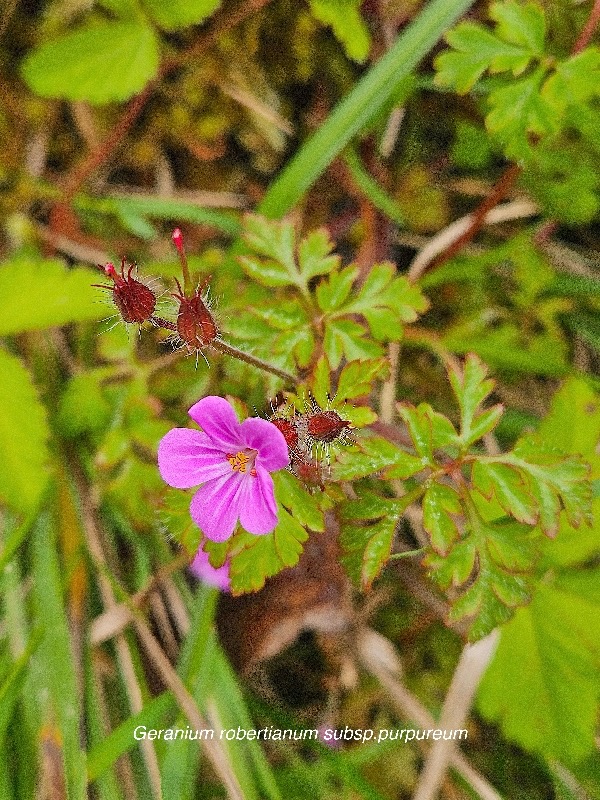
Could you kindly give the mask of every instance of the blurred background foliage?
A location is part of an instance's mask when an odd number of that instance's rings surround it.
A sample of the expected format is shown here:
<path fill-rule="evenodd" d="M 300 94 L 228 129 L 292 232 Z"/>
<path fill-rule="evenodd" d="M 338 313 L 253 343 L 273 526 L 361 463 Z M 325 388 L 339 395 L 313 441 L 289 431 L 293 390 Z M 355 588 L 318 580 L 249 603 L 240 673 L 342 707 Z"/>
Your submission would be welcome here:
<path fill-rule="evenodd" d="M 96 264 L 127 257 L 156 288 L 164 315 L 173 314 L 171 292 L 179 267 L 169 238 L 174 224 L 184 228 L 193 273 L 210 279 L 216 317 L 225 339 L 302 376 L 306 386 L 326 400 L 331 370 L 337 387 L 349 362 L 362 361 L 354 424 L 374 423 L 378 441 L 353 461 L 342 448 L 332 456 L 340 481 L 356 480 L 367 496 L 383 483 L 371 473 L 391 466 L 385 501 L 371 517 L 389 539 L 388 551 L 374 556 L 373 579 L 388 557 L 394 533 L 406 547 L 419 547 L 423 520 L 397 510 L 394 484 L 405 476 L 382 440 L 393 423 L 398 446 L 411 448 L 408 427 L 395 416 L 394 400 L 431 406 L 457 424 L 457 406 L 444 368 L 469 352 L 479 356 L 496 380 L 492 400 L 506 409 L 495 431 L 495 444 L 508 451 L 523 435 L 589 462 L 598 506 L 600 410 L 599 145 L 597 3 L 545 0 L 536 3 L 397 0 L 222 0 L 6 0 L 0 12 L 0 290 L 1 452 L 0 796 L 13 798 L 411 798 L 582 798 L 600 796 L 597 714 L 600 677 L 599 522 L 575 530 L 563 513 L 558 537 L 541 545 L 532 601 L 504 626 L 471 710 L 448 690 L 461 672 L 466 628 L 447 628 L 449 604 L 414 558 L 390 562 L 368 593 L 352 590 L 340 566 L 333 507 L 348 501 L 338 486 L 309 495 L 286 474 L 278 491 L 311 534 L 299 565 L 278 574 L 256 595 L 220 598 L 186 574 L 185 565 L 199 538 L 187 520 L 188 495 L 166 492 L 156 467 L 156 443 L 175 424 L 186 425 L 186 409 L 205 394 L 231 395 L 264 416 L 282 381 L 238 361 L 208 351 L 209 365 L 175 354 L 161 332 L 126 330 L 96 283 Z M 431 727 L 441 717 L 469 730 L 469 739 L 433 788 L 423 779 L 432 763 L 426 744 L 393 742 L 328 748 L 324 743 L 135 742 L 134 727 Z M 262 223 L 249 210 L 277 220 L 288 214 L 299 238 L 324 225 L 342 260 L 313 273 L 308 258 L 295 288 L 270 264 L 248 254 L 248 239 Z M 298 561 L 300 534 L 293 529 L 291 549 L 250 576 L 249 584 Z M 390 302 L 364 292 L 374 275 L 401 289 Z M 344 554 L 351 573 L 357 571 L 353 542 Z M 311 240 L 320 260 L 330 257 L 318 237 Z M 480 514 L 498 512 L 480 499 Z"/>

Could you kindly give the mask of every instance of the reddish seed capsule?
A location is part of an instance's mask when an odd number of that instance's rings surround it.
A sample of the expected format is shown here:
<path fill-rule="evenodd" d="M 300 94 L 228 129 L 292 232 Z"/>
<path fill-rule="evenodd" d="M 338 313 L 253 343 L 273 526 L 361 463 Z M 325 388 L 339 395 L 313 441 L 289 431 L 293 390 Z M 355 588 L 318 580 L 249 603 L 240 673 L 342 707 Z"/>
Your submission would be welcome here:
<path fill-rule="evenodd" d="M 350 427 L 350 423 L 339 416 L 336 411 L 330 410 L 325 411 L 320 411 L 309 416 L 307 424 L 307 431 L 313 440 L 324 443 L 331 443 L 341 435 L 346 428 Z"/>
<path fill-rule="evenodd" d="M 174 295 L 180 304 L 176 325 L 177 333 L 186 346 L 192 350 L 199 350 L 208 345 L 217 337 L 218 331 L 213 317 L 201 298 L 200 290 L 198 288 L 192 298 L 187 298 L 184 294 L 178 281 L 177 282 L 179 293 Z"/>
<path fill-rule="evenodd" d="M 297 458 L 293 457 L 291 461 L 291 470 L 294 475 L 303 482 L 308 489 L 312 491 L 316 489 L 324 490 L 323 477 L 320 464 L 314 460 L 304 457 Z"/>
<path fill-rule="evenodd" d="M 125 259 L 122 258 L 120 274 L 115 270 L 114 265 L 109 262 L 103 267 L 99 265 L 106 275 L 112 279 L 114 286 L 96 285 L 102 288 L 110 289 L 113 299 L 125 323 L 136 323 L 140 324 L 152 317 L 156 304 L 156 297 L 149 287 L 132 277 L 135 265 L 130 265 L 126 275 L 125 272 Z"/>
<path fill-rule="evenodd" d="M 289 419 L 279 418 L 275 418 L 270 420 L 280 431 L 284 437 L 289 449 L 293 450 L 297 447 L 299 439 L 297 430 L 294 424 Z"/>

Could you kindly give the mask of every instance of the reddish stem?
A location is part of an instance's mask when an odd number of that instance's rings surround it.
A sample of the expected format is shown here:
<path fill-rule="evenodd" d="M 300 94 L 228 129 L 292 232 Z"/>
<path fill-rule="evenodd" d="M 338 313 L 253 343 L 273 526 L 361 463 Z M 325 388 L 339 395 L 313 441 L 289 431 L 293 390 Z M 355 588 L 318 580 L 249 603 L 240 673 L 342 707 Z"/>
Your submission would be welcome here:
<path fill-rule="evenodd" d="M 579 54 L 589 43 L 600 21 L 600 0 L 595 0 L 594 4 L 585 25 L 575 43 L 571 51 L 571 55 Z"/>

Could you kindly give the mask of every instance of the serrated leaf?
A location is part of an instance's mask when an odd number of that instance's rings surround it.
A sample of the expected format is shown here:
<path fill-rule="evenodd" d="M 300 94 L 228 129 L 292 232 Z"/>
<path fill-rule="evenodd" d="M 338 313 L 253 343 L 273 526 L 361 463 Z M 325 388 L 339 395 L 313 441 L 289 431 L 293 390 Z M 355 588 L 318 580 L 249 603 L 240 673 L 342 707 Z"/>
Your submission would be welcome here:
<path fill-rule="evenodd" d="M 348 57 L 360 63 L 364 62 L 368 55 L 371 45 L 371 38 L 369 30 L 360 12 L 361 0 L 310 0 L 310 4 L 313 15 L 320 21 L 331 27 L 335 36 L 342 44 Z"/>
<path fill-rule="evenodd" d="M 542 88 L 542 94 L 547 102 L 563 114 L 569 105 L 583 104 L 598 94 L 597 82 L 600 68 L 600 51 L 594 47 L 587 47 L 581 52 L 557 64 L 553 73 L 547 79 Z"/>
<path fill-rule="evenodd" d="M 159 44 L 153 30 L 149 25 L 129 22 L 103 22 L 68 34 L 42 45 L 28 56 L 22 66 L 23 77 L 32 90 L 41 96 L 81 100 L 96 104 L 125 100 L 140 91 L 156 74 L 159 62 Z"/>
<path fill-rule="evenodd" d="M 337 369 L 343 357 L 350 361 L 379 357 L 382 351 L 380 346 L 365 337 L 366 331 L 363 326 L 349 319 L 332 319 L 326 321 L 324 343 L 324 349 L 329 359 L 332 368 Z"/>
<path fill-rule="evenodd" d="M 493 72 L 501 72 L 511 70 L 515 75 L 520 73 L 528 66 L 532 54 L 526 49 L 503 41 L 482 26 L 472 22 L 462 22 L 446 35 L 446 40 L 453 50 L 445 52 L 438 56 L 435 62 L 436 73 L 435 80 L 437 85 L 453 87 L 459 94 L 465 94 L 471 89 L 488 68 Z"/>
<path fill-rule="evenodd" d="M 494 383 L 491 379 L 486 379 L 487 369 L 477 356 L 469 354 L 465 362 L 462 376 L 452 368 L 449 373 L 450 381 L 461 411 L 461 426 L 460 439 L 463 444 L 468 446 L 476 440 L 478 430 L 486 426 L 476 422 L 476 413 L 480 405 L 493 390 Z"/>
<path fill-rule="evenodd" d="M 437 483 L 433 483 L 426 491 L 423 500 L 423 526 L 430 536 L 431 545 L 436 552 L 442 555 L 447 554 L 452 544 L 460 536 L 456 521 L 453 517 L 462 514 L 463 510 L 457 492 L 449 486 Z"/>
<path fill-rule="evenodd" d="M 521 522 L 533 525 L 537 519 L 537 505 L 529 490 L 529 485 L 523 473 L 505 464 L 475 461 L 472 470 L 472 477 L 473 485 L 489 500 L 493 494 L 502 508 L 506 513 Z"/>
<path fill-rule="evenodd" d="M 199 24 L 213 14 L 221 5 L 221 0 L 169 0 L 168 4 L 160 0 L 143 0 L 143 4 L 148 10 L 153 19 L 165 30 L 174 30 L 192 25 Z"/>
<path fill-rule="evenodd" d="M 375 379 L 385 380 L 389 371 L 389 364 L 385 358 L 353 361 L 345 366 L 339 376 L 335 399 L 336 404 L 342 403 L 346 400 L 367 395 L 371 392 Z"/>
<path fill-rule="evenodd" d="M 530 2 L 522 3 L 511 0 L 503 0 L 503 2 L 494 2 L 490 9 L 490 16 L 496 23 L 496 35 L 505 41 L 524 48 L 533 55 L 542 55 L 544 51 L 544 43 L 546 30 L 544 9 L 537 3 Z"/>
<path fill-rule="evenodd" d="M 317 362 L 313 371 L 311 383 L 311 388 L 313 396 L 321 408 L 325 408 L 328 404 L 330 398 L 331 390 L 330 376 L 331 370 L 326 356 L 321 356 Z"/>
<path fill-rule="evenodd" d="M 115 312 L 108 303 L 102 303 L 101 290 L 93 288 L 91 284 L 102 275 L 83 268 L 67 269 L 61 260 L 45 260 L 20 256 L 6 262 L 0 272 L 0 292 L 3 299 L 3 312 L 0 318 L 0 335 L 5 335 L 63 325 L 75 322 L 101 319 Z"/>
<path fill-rule="evenodd" d="M 254 280 L 264 286 L 270 287 L 274 287 L 291 285 L 293 282 L 288 271 L 283 265 L 276 261 L 258 259 L 248 256 L 239 256 L 238 260 L 247 275 Z"/>
<path fill-rule="evenodd" d="M 426 558 L 432 576 L 443 588 L 469 583 L 460 596 L 453 601 L 450 617 L 454 621 L 470 616 L 469 639 L 475 640 L 483 637 L 495 627 L 511 617 L 514 607 L 528 602 L 530 595 L 528 577 L 538 557 L 537 537 L 528 527 L 516 522 L 486 522 L 469 512 L 469 518 L 471 527 L 445 558 L 433 553 Z"/>
<path fill-rule="evenodd" d="M 30 374 L 19 359 L 0 349 L 0 406 L 2 410 L 0 417 L 0 450 L 2 454 L 0 461 L 0 496 L 5 503 L 17 512 L 28 513 L 36 508 L 48 479 L 48 466 L 49 453 L 47 443 L 49 432 L 45 410 L 39 399 L 37 391 Z"/>
<path fill-rule="evenodd" d="M 385 518 L 365 527 L 347 525 L 342 528 L 340 540 L 343 551 L 341 561 L 352 579 L 363 589 L 368 589 L 389 559 L 396 526 L 396 520 L 392 518 Z"/>
<path fill-rule="evenodd" d="M 351 265 L 338 272 L 333 274 L 327 279 L 320 282 L 316 291 L 317 301 L 321 310 L 327 313 L 331 313 L 342 306 L 351 292 L 352 286 L 358 275 L 358 269 Z"/>
<path fill-rule="evenodd" d="M 555 107 L 541 94 L 540 87 L 546 71 L 541 67 L 532 74 L 492 91 L 489 96 L 490 111 L 486 117 L 486 128 L 498 141 L 503 146 L 505 154 L 510 158 L 521 159 L 529 157 L 531 150 L 531 137 L 541 137 L 556 131 L 559 125 Z"/>
<path fill-rule="evenodd" d="M 303 550 L 303 544 L 309 536 L 302 526 L 284 508 L 278 507 L 279 522 L 274 531 L 268 535 L 257 536 L 244 532 L 236 538 L 236 551 L 232 554 L 230 567 L 231 591 L 234 596 L 249 592 L 257 591 L 263 587 L 267 578 L 279 573 L 282 569 L 296 565 Z"/>
<path fill-rule="evenodd" d="M 377 337 L 391 341 L 401 340 L 402 335 L 402 323 L 415 321 L 420 313 L 424 312 L 428 307 L 428 302 L 418 286 L 412 284 L 403 276 L 396 276 L 395 266 L 387 262 L 373 266 L 357 294 L 346 302 L 346 297 L 337 307 L 336 316 L 343 314 L 362 314 L 369 324 L 374 320 Z M 382 330 L 384 321 L 387 326 L 387 333 Z"/>
<path fill-rule="evenodd" d="M 598 592 L 600 573 L 596 570 L 559 578 L 554 584 L 541 583 L 529 607 L 519 610 L 512 621 L 502 630 L 500 642 L 493 661 L 483 679 L 479 694 L 479 708 L 485 717 L 499 722 L 506 737 L 530 751 L 538 752 L 547 758 L 557 758 L 569 764 L 578 762 L 593 749 L 600 684 L 600 599 Z"/>
<path fill-rule="evenodd" d="M 354 480 L 360 478 L 373 476 L 383 469 L 391 467 L 397 472 L 402 472 L 404 476 L 409 477 L 404 473 L 413 474 L 423 468 L 423 462 L 419 461 L 416 469 L 414 456 L 402 450 L 392 443 L 381 437 L 363 435 L 354 448 L 348 448 L 339 452 L 337 460 L 332 466 L 332 475 L 337 480 Z"/>
<path fill-rule="evenodd" d="M 301 525 L 315 531 L 322 532 L 325 526 L 323 512 L 320 507 L 317 496 L 308 492 L 300 481 L 287 470 L 280 470 L 273 474 L 276 497 L 278 501 L 290 511 L 295 520 Z"/>
<path fill-rule="evenodd" d="M 329 274 L 338 268 L 340 263 L 340 258 L 337 254 L 331 255 L 334 245 L 329 236 L 327 229 L 321 228 L 309 233 L 306 237 L 302 239 L 298 247 L 298 262 L 300 270 L 306 282 L 319 275 Z"/>

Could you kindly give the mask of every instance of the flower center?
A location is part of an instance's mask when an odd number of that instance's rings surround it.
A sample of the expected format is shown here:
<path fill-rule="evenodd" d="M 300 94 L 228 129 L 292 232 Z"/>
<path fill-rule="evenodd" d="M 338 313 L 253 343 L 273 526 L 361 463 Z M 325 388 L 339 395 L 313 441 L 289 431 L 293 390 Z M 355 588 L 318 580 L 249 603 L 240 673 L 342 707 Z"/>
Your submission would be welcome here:
<path fill-rule="evenodd" d="M 248 472 L 251 476 L 256 477 L 256 470 L 254 467 L 254 462 L 256 455 L 256 450 L 247 449 L 233 454 L 227 454 L 226 458 L 229 462 L 234 472 L 237 471 L 241 473 L 245 473 Z"/>

